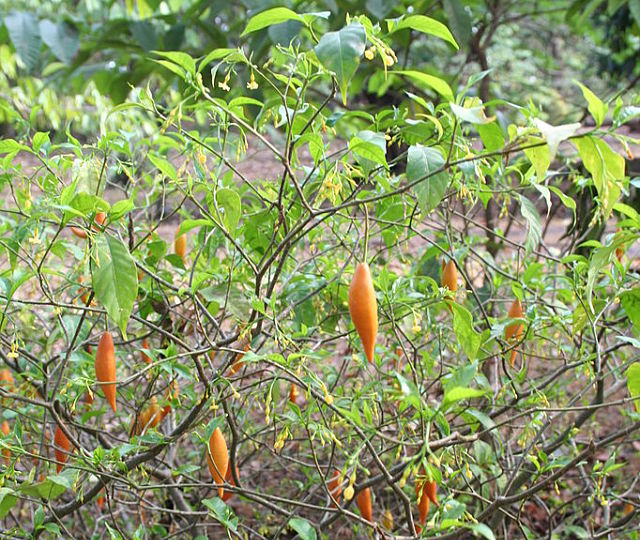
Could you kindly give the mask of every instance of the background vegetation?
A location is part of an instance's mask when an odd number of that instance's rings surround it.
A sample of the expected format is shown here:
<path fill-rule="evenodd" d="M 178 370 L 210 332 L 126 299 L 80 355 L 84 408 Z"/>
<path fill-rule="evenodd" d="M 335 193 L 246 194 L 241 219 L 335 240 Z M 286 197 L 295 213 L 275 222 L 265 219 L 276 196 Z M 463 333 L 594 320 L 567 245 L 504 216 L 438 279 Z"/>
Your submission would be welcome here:
<path fill-rule="evenodd" d="M 640 286 L 635 242 L 640 234 L 638 199 L 640 4 L 637 0 L 370 2 L 218 2 L 209 0 L 42 2 L 24 0 L 1 6 L 0 51 L 0 310 L 0 522 L 7 537 L 132 538 L 638 538 Z M 369 362 L 349 311 L 349 284 L 360 261 L 371 267 L 379 325 L 373 362 Z M 105 375 L 105 332 L 114 337 L 117 403 L 110 407 Z M 431 505 L 420 489 L 430 485 Z"/>

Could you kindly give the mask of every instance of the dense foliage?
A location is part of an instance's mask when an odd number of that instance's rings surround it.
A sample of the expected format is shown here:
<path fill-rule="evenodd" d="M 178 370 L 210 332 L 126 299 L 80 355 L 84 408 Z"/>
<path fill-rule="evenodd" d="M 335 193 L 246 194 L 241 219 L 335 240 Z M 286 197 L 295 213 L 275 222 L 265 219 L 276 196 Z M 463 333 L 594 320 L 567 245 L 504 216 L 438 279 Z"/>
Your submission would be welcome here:
<path fill-rule="evenodd" d="M 638 537 L 638 471 L 640 286 L 634 244 L 640 234 L 632 151 L 640 142 L 629 128 L 640 116 L 640 97 L 624 69 L 608 80 L 575 62 L 593 53 L 575 28 L 583 25 L 606 46 L 602 21 L 627 10 L 626 39 L 636 45 L 640 14 L 635 2 L 591 2 L 533 3 L 443 1 L 426 16 L 415 2 L 363 2 L 360 10 L 336 1 L 276 7 L 151 0 L 121 3 L 30 3 L 4 14 L 2 116 L 7 134 L 0 142 L 0 405 L 1 409 L 0 524 L 12 537 L 228 538 L 479 537 Z M 544 23 L 574 47 L 575 58 L 517 48 L 525 39 L 543 40 Z"/>

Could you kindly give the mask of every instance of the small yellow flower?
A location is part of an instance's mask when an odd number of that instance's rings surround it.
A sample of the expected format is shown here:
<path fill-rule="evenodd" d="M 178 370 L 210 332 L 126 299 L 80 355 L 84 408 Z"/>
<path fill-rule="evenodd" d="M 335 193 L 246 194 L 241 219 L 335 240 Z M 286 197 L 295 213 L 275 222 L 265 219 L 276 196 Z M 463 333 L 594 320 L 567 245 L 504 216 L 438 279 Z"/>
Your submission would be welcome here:
<path fill-rule="evenodd" d="M 29 238 L 29 242 L 33 245 L 36 245 L 42 242 L 38 235 L 38 230 L 37 225 L 34 230 L 34 232 L 33 237 Z"/>
<path fill-rule="evenodd" d="M 394 65 L 395 61 L 394 58 L 389 55 L 385 55 L 384 60 L 384 61 L 386 67 L 390 67 Z"/>
<path fill-rule="evenodd" d="M 258 84 L 255 79 L 254 72 L 252 71 L 251 73 L 250 80 L 247 84 L 247 88 L 251 90 L 255 90 L 258 89 Z"/>
<path fill-rule="evenodd" d="M 393 528 L 393 516 L 390 510 L 386 509 L 384 513 L 383 512 L 382 523 L 383 527 L 388 530 L 392 530 Z"/>
<path fill-rule="evenodd" d="M 227 73 L 223 82 L 218 82 L 219 87 L 227 92 L 230 91 L 230 87 L 229 87 L 228 83 L 230 80 L 230 72 L 227 72 Z"/>
<path fill-rule="evenodd" d="M 284 447 L 285 440 L 287 439 L 288 434 L 288 430 L 285 429 L 279 434 L 277 439 L 274 445 L 274 449 L 277 453 L 278 452 Z"/>
<path fill-rule="evenodd" d="M 375 47 L 368 48 L 370 49 L 365 50 L 365 57 L 370 61 L 374 59 L 375 55 Z"/>

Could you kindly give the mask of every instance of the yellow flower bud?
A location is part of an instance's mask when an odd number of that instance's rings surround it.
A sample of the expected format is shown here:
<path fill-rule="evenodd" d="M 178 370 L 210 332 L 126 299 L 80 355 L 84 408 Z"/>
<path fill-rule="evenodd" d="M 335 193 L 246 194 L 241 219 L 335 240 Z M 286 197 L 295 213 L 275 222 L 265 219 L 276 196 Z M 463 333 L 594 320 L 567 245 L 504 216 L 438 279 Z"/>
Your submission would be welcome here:
<path fill-rule="evenodd" d="M 349 485 L 344 491 L 343 495 L 345 500 L 348 501 L 352 499 L 354 495 L 354 489 L 352 485 Z"/>

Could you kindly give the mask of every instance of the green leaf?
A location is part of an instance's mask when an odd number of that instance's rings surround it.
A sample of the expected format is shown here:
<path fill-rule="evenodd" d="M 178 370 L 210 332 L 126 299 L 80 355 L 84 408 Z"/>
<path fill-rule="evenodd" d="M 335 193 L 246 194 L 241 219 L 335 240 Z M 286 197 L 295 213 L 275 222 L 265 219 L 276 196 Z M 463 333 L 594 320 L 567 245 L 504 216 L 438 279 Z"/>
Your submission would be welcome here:
<path fill-rule="evenodd" d="M 579 82 L 578 81 L 574 81 L 581 89 L 584 97 L 588 104 L 588 109 L 596 122 L 597 126 L 600 126 L 603 122 L 609 105 L 606 105 L 588 88 Z"/>
<path fill-rule="evenodd" d="M 55 499 L 63 494 L 67 489 L 67 487 L 58 483 L 53 482 L 47 478 L 47 479 L 42 482 L 32 484 L 24 483 L 19 486 L 19 491 L 29 496 L 49 500 Z"/>
<path fill-rule="evenodd" d="M 591 175 L 598 194 L 599 201 L 602 208 L 603 218 L 608 218 L 615 204 L 619 199 L 625 174 L 625 162 L 623 157 L 612 150 L 605 141 L 588 136 L 572 140 L 578 151 L 585 167 Z"/>
<path fill-rule="evenodd" d="M 490 122 L 492 123 L 478 124 L 475 126 L 480 136 L 484 146 L 487 151 L 491 152 L 499 150 L 503 148 L 505 144 L 504 134 L 500 126 L 497 122 Z"/>
<path fill-rule="evenodd" d="M 454 403 L 461 400 L 470 399 L 478 397 L 485 395 L 486 391 L 478 389 L 461 387 L 455 387 L 445 391 L 443 399 L 442 406 L 445 409 Z"/>
<path fill-rule="evenodd" d="M 418 83 L 427 86 L 431 88 L 441 95 L 448 101 L 453 101 L 454 97 L 451 89 L 447 82 L 440 78 L 417 71 L 411 70 L 399 70 L 391 72 L 394 74 L 403 75 L 412 79 Z"/>
<path fill-rule="evenodd" d="M 149 153 L 148 156 L 149 159 L 164 175 L 173 180 L 177 180 L 177 172 L 174 166 L 166 159 L 160 156 Z"/>
<path fill-rule="evenodd" d="M 0 490 L 0 519 L 3 519 L 15 505 L 17 502 L 17 497 L 12 489 L 3 486 Z"/>
<path fill-rule="evenodd" d="M 93 211 L 97 209 L 105 211 L 108 210 L 108 207 L 101 197 L 96 196 L 85 192 L 78 192 L 69 203 L 70 207 L 76 210 L 84 216 L 88 216 Z"/>
<path fill-rule="evenodd" d="M 474 124 L 488 124 L 494 121 L 496 117 L 487 117 L 484 111 L 484 107 L 481 105 L 477 106 L 465 107 L 457 105 L 454 103 L 450 103 L 451 110 L 461 122 L 468 122 Z"/>
<path fill-rule="evenodd" d="M 326 33 L 315 47 L 314 50 L 319 60 L 324 67 L 335 74 L 342 96 L 343 104 L 346 105 L 348 84 L 355 73 L 366 45 L 366 30 L 360 23 L 353 23 L 338 31 Z"/>
<path fill-rule="evenodd" d="M 32 13 L 13 11 L 4 17 L 4 23 L 8 31 L 11 40 L 21 61 L 29 72 L 33 70 L 38 64 L 40 59 L 41 38 L 36 15 Z"/>
<path fill-rule="evenodd" d="M 21 150 L 28 150 L 28 147 L 25 146 L 12 139 L 2 139 L 0 142 L 0 154 L 5 154 L 10 153 L 17 152 Z"/>
<path fill-rule="evenodd" d="M 118 201 L 112 206 L 109 217 L 111 221 L 116 221 L 131 211 L 135 208 L 135 204 L 133 200 L 129 199 L 123 199 Z"/>
<path fill-rule="evenodd" d="M 178 76 L 183 79 L 186 77 L 185 72 L 181 67 L 174 63 L 165 60 L 149 59 L 152 61 L 164 67 Z"/>
<path fill-rule="evenodd" d="M 181 222 L 179 229 L 178 234 L 184 234 L 188 232 L 193 229 L 203 226 L 214 226 L 215 223 L 207 219 L 186 219 Z"/>
<path fill-rule="evenodd" d="M 472 34 L 472 26 L 471 19 L 467 11 L 464 3 L 460 0 L 444 0 L 443 5 L 444 10 L 449 20 L 449 25 L 458 41 L 464 45 L 467 44 Z"/>
<path fill-rule="evenodd" d="M 198 68 L 198 72 L 200 72 L 210 63 L 214 61 L 222 59 L 233 53 L 242 52 L 237 49 L 225 48 L 218 48 L 220 49 L 215 49 L 205 56 L 200 62 Z"/>
<path fill-rule="evenodd" d="M 290 20 L 295 20 L 304 23 L 305 21 L 302 16 L 285 7 L 276 7 L 262 12 L 252 17 L 249 21 L 244 31 L 242 32 L 241 37 L 264 28 Z"/>
<path fill-rule="evenodd" d="M 233 189 L 223 188 L 216 191 L 216 201 L 219 207 L 222 211 L 221 218 L 228 232 L 235 238 L 237 235 L 237 228 L 242 213 L 240 196 Z"/>
<path fill-rule="evenodd" d="M 140 46 L 144 51 L 148 52 L 158 48 L 158 37 L 154 25 L 148 20 L 142 20 L 138 21 L 133 21 L 129 23 L 129 30 L 136 44 Z"/>
<path fill-rule="evenodd" d="M 495 540 L 494 534 L 490 528 L 485 524 L 481 523 L 472 524 L 469 528 L 478 536 L 482 536 L 488 540 Z"/>
<path fill-rule="evenodd" d="M 536 178 L 539 183 L 544 181 L 548 168 L 551 162 L 550 151 L 548 144 L 541 144 L 540 146 L 536 146 L 524 149 L 525 154 L 532 164 L 536 172 Z M 533 144 L 543 142 L 543 140 L 537 137 L 533 137 L 527 142 Z"/>
<path fill-rule="evenodd" d="M 32 146 L 35 153 L 39 152 L 42 147 L 50 143 L 49 132 L 36 132 L 33 137 L 32 142 Z"/>
<path fill-rule="evenodd" d="M 587 273 L 586 293 L 587 299 L 587 303 L 593 314 L 594 308 L 592 301 L 594 284 L 601 269 L 608 264 L 617 246 L 614 244 L 612 245 L 595 249 L 593 254 L 589 262 L 589 267 Z"/>
<path fill-rule="evenodd" d="M 445 160 L 440 150 L 435 147 L 427 147 L 420 145 L 414 145 L 409 148 L 407 156 L 407 164 L 406 175 L 410 183 L 423 179 L 412 188 L 415 193 L 422 212 L 426 215 L 436 208 L 441 201 L 449 184 L 449 178 L 445 171 L 433 174 L 442 168 L 445 163 Z"/>
<path fill-rule="evenodd" d="M 632 398 L 640 398 L 640 362 L 635 362 L 629 366 L 626 373 L 627 381 L 627 386 L 629 393 Z M 634 404 L 636 408 L 636 411 L 640 412 L 640 400 L 635 400 Z"/>
<path fill-rule="evenodd" d="M 229 108 L 241 108 L 245 105 L 254 105 L 260 107 L 264 106 L 262 102 L 256 99 L 249 97 L 245 96 L 241 96 L 231 100 L 228 104 Z"/>
<path fill-rule="evenodd" d="M 313 159 L 315 164 L 317 165 L 324 154 L 324 143 L 322 138 L 319 134 L 307 132 L 295 140 L 295 148 L 308 144 L 309 152 Z"/>
<path fill-rule="evenodd" d="M 628 3 L 629 10 L 631 14 L 635 20 L 637 26 L 640 28 L 640 0 L 629 0 Z"/>
<path fill-rule="evenodd" d="M 138 291 L 138 284 L 137 273 L 134 261 L 125 245 L 119 239 L 104 235 L 101 235 L 94 246 L 93 260 L 95 264 L 91 264 L 92 284 L 96 298 L 105 308 L 110 318 L 117 323 L 126 339 L 126 329 Z"/>
<path fill-rule="evenodd" d="M 636 222 L 635 226 L 640 228 L 640 214 L 635 209 L 628 205 L 620 202 L 615 204 L 613 209 L 623 215 L 632 220 Z"/>
<path fill-rule="evenodd" d="M 427 34 L 433 35 L 442 39 L 452 44 L 456 50 L 460 48 L 449 30 L 445 25 L 438 21 L 429 17 L 422 15 L 413 15 L 399 19 L 393 19 L 387 20 L 389 34 L 402 29 L 409 28 Z"/>
<path fill-rule="evenodd" d="M 620 296 L 621 305 L 634 326 L 638 329 L 640 329 L 640 288 L 636 287 L 628 291 L 623 292 Z"/>
<path fill-rule="evenodd" d="M 481 341 L 481 334 L 476 331 L 473 327 L 473 318 L 471 313 L 463 306 L 455 302 L 447 302 L 451 308 L 453 313 L 453 326 L 456 337 L 460 345 L 470 360 L 474 360 L 477 356 Z"/>
<path fill-rule="evenodd" d="M 67 489 L 73 489 L 74 482 L 74 478 L 73 478 L 68 474 L 64 474 L 58 475 L 59 474 L 54 474 L 47 476 L 47 479 L 54 483 Z"/>
<path fill-rule="evenodd" d="M 420 411 L 426 407 L 423 401 L 419 391 L 413 383 L 413 382 L 407 379 L 400 374 L 396 372 L 395 376 L 398 381 L 401 391 L 404 396 L 406 402 L 417 410 Z"/>
<path fill-rule="evenodd" d="M 202 500 L 202 503 L 211 510 L 211 515 L 228 529 L 235 531 L 237 530 L 237 525 L 238 519 L 233 512 L 231 508 L 224 503 L 220 498 L 216 497 L 215 498 Z"/>
<path fill-rule="evenodd" d="M 539 214 L 534 204 L 527 198 L 519 194 L 519 198 L 521 206 L 520 210 L 528 225 L 527 235 L 525 243 L 525 248 L 527 255 L 537 248 L 542 236 L 542 228 Z"/>
<path fill-rule="evenodd" d="M 39 22 L 39 29 L 43 42 L 46 44 L 57 59 L 66 64 L 71 63 L 79 48 L 79 34 L 75 26 L 65 21 L 56 23 L 46 19 Z"/>
<path fill-rule="evenodd" d="M 576 203 L 574 199 L 568 196 L 558 188 L 554 186 L 548 186 L 551 191 L 558 196 L 564 205 L 575 213 L 576 207 Z"/>
<path fill-rule="evenodd" d="M 76 192 L 83 192 L 95 195 L 98 191 L 102 166 L 102 162 L 96 157 L 85 160 L 75 160 L 72 169 L 72 176 L 76 182 L 75 186 L 69 186 L 70 190 L 68 197 L 69 202 Z M 61 203 L 66 204 L 63 199 L 61 196 Z M 104 181 L 101 186 L 104 187 Z"/>
<path fill-rule="evenodd" d="M 297 532 L 301 539 L 302 540 L 316 540 L 317 536 L 316 532 L 312 525 L 306 520 L 298 517 L 294 517 L 289 520 L 288 524 L 290 528 Z"/>
<path fill-rule="evenodd" d="M 592 537 L 590 533 L 584 528 L 577 525 L 565 525 L 564 530 L 565 534 L 569 535 L 574 536 L 578 539 L 582 539 L 586 540 Z"/>
<path fill-rule="evenodd" d="M 349 140 L 349 149 L 353 154 L 362 158 L 366 161 L 370 162 L 374 165 L 381 165 L 385 168 L 388 169 L 385 152 L 386 149 L 381 147 L 372 140 L 364 140 L 359 137 L 355 136 Z M 382 135 L 383 141 L 384 139 L 384 135 Z"/>
<path fill-rule="evenodd" d="M 189 55 L 187 53 L 174 51 L 160 51 L 156 50 L 151 52 L 166 59 L 183 69 L 185 73 L 194 76 L 196 71 L 195 60 Z"/>

